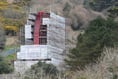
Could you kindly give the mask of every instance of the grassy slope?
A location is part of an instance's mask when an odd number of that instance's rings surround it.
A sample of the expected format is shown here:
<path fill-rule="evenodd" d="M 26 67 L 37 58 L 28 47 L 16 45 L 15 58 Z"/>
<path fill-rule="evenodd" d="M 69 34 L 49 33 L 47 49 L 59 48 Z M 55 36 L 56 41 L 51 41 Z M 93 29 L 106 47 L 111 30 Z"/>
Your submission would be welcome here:
<path fill-rule="evenodd" d="M 6 30 L 8 30 L 8 29 L 16 31 L 18 34 L 19 30 L 18 32 L 20 26 L 23 26 L 25 22 L 25 16 L 24 18 L 25 15 L 22 7 L 16 4 L 12 4 L 7 2 L 4 0 L 0 0 L 0 22 L 1 26 L 0 27 L 2 27 Z M 15 54 L 15 50 L 17 49 L 13 48 L 16 46 L 16 41 L 14 42 L 11 43 L 13 44 L 6 44 L 5 48 L 4 49 L 2 54 L 1 52 L 1 55 L 5 56 L 5 61 L 9 63 L 9 64 L 14 62 L 12 61 L 15 60 L 16 55 Z M 10 42 L 12 40 L 9 40 L 6 36 L 7 41 L 6 39 L 6 43 Z M 9 28 L 4 28 L 7 26 L 11 27 Z"/>

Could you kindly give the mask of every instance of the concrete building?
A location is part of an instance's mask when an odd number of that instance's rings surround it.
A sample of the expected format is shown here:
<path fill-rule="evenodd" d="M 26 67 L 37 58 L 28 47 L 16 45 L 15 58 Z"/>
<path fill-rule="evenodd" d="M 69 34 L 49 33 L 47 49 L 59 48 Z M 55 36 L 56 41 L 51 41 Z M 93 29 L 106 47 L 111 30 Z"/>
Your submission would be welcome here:
<path fill-rule="evenodd" d="M 48 63 L 52 63 L 54 65 L 58 67 L 56 68 L 61 68 L 62 64 L 64 63 L 63 58 L 64 60 L 65 41 L 65 18 L 64 18 L 60 16 L 55 14 L 56 13 L 51 12 L 49 13 L 39 12 L 36 14 L 31 12 L 28 18 L 27 23 L 25 26 L 25 30 L 24 34 L 25 40 L 25 45 L 21 45 L 20 50 L 21 51 L 17 52 L 17 59 L 14 63 L 15 71 L 18 72 L 22 72 L 26 70 L 31 67 L 31 65 L 35 64 L 39 61 L 44 61 Z M 49 60 L 51 61 L 46 61 Z"/>

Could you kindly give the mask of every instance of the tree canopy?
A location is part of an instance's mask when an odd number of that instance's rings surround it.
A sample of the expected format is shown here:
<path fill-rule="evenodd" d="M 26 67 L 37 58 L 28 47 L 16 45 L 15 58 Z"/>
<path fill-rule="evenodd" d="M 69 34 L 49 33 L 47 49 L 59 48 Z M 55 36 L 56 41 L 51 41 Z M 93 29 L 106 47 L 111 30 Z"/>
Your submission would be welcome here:
<path fill-rule="evenodd" d="M 68 59 L 65 59 L 65 60 L 67 64 L 68 66 L 69 64 L 70 69 L 74 70 L 77 69 L 83 69 L 87 64 L 94 63 L 97 61 L 98 57 L 100 57 L 102 50 L 103 52 L 104 47 L 113 47 L 118 45 L 118 37 L 115 35 L 118 35 L 118 23 L 113 20 L 114 19 L 109 18 L 106 20 L 99 17 L 98 18 L 90 22 L 88 27 L 85 31 L 85 33 L 78 36 L 78 44 L 77 42 L 76 48 L 74 48 L 70 51 L 68 55 Z"/>

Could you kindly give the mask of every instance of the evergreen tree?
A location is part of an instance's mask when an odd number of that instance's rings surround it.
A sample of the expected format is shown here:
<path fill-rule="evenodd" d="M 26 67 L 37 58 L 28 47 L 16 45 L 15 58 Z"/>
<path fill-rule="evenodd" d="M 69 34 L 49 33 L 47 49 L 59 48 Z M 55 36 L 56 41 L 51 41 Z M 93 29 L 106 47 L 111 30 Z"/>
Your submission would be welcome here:
<path fill-rule="evenodd" d="M 86 3 L 88 2 L 90 6 L 93 10 L 99 11 L 103 11 L 105 9 L 115 5 L 118 5 L 118 1 L 116 0 L 89 0 L 91 1 L 85 0 L 85 4 Z"/>
<path fill-rule="evenodd" d="M 104 47 L 114 47 L 114 45 L 117 46 L 118 44 L 118 37 L 116 35 L 118 34 L 117 30 L 118 32 L 118 23 L 113 20 L 109 18 L 106 20 L 103 19 L 99 17 L 100 18 L 94 19 L 96 20 L 91 21 L 88 27 L 83 35 L 78 36 L 78 42 L 76 48 L 72 49 L 68 55 L 68 59 L 65 59 L 65 60 L 67 64 L 68 66 L 69 64 L 70 69 L 74 70 L 77 69 L 82 69 L 86 66 L 85 65 L 92 63 L 95 63 L 97 60 L 99 56 L 100 58 L 101 52 L 102 52 Z"/>
<path fill-rule="evenodd" d="M 5 42 L 5 34 L 4 30 L 0 27 L 0 51 L 4 48 Z"/>

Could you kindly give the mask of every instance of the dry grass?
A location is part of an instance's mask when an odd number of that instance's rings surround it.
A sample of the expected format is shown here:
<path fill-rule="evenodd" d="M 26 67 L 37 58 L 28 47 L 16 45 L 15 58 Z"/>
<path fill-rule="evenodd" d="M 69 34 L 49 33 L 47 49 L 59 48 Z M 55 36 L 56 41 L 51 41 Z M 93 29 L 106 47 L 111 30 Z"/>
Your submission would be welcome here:
<path fill-rule="evenodd" d="M 108 48 L 110 49 L 105 49 L 105 50 L 102 55 L 100 59 L 99 60 L 100 62 L 99 63 L 92 66 L 87 66 L 86 69 L 82 70 L 84 71 L 80 71 L 78 72 L 79 76 L 79 79 L 118 79 L 118 49 L 114 48 Z"/>
<path fill-rule="evenodd" d="M 59 73 L 53 77 L 50 75 L 45 75 L 43 72 L 43 71 L 39 73 L 34 73 L 26 72 L 29 74 L 17 74 L 14 76 L 13 74 L 12 79 L 118 79 L 118 49 L 114 48 L 106 48 L 103 53 L 101 57 L 100 59 L 99 57 L 99 62 L 97 64 L 86 66 L 87 67 L 83 70 L 75 72 L 68 71 L 63 73 L 64 74 L 60 73 Z M 9 79 L 9 77 L 4 76 L 5 79 Z"/>
<path fill-rule="evenodd" d="M 118 49 L 114 48 L 106 48 L 103 53 L 101 57 L 100 59 L 99 57 L 99 62 L 97 64 L 86 66 L 87 67 L 83 70 L 79 71 L 75 73 L 68 71 L 61 75 L 62 74 L 57 74 L 57 79 L 118 79 Z M 51 77 L 49 76 L 45 76 L 41 77 L 41 79 L 51 79 Z M 37 79 L 39 79 L 38 77 Z M 35 74 L 34 75 L 35 77 Z"/>

